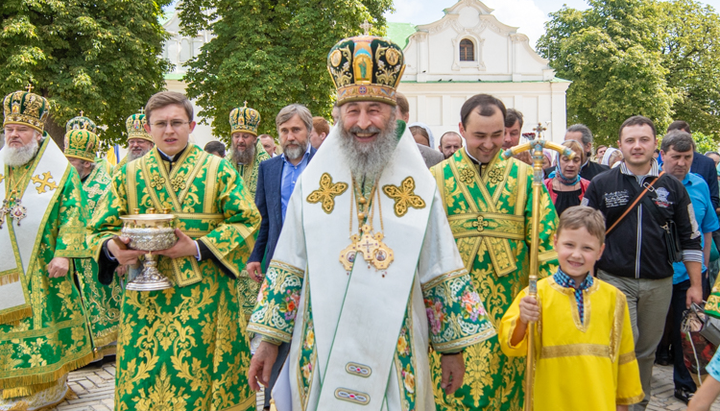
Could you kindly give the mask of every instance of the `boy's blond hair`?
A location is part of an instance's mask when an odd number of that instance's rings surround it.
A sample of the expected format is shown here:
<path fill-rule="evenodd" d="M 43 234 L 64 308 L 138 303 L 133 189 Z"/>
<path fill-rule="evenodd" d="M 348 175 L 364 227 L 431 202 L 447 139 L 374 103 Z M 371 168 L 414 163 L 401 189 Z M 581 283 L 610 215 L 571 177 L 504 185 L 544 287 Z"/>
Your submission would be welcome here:
<path fill-rule="evenodd" d="M 559 236 L 561 231 L 565 229 L 575 230 L 584 227 L 588 232 L 599 240 L 601 245 L 605 243 L 605 218 L 601 212 L 590 207 L 584 206 L 575 206 L 567 209 L 563 212 L 560 218 L 556 234 Z"/>

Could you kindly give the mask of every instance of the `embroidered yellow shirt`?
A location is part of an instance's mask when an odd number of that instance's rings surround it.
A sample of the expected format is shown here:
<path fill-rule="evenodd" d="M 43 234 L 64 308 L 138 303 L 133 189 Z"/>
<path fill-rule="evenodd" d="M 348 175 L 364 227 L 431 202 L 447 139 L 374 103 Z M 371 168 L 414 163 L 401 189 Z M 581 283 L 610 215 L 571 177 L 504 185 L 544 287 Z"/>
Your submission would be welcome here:
<path fill-rule="evenodd" d="M 644 396 L 640 382 L 639 371 L 634 352 L 634 343 L 626 298 L 618 289 L 598 279 L 583 294 L 585 303 L 584 322 L 580 321 L 577 303 L 572 289 L 559 286 L 551 276 L 538 281 L 538 296 L 541 306 L 541 317 L 535 332 L 535 348 L 536 368 L 534 382 L 534 410 L 555 410 L 614 411 L 617 406 L 638 403 Z M 499 338 L 502 350 L 507 356 L 525 356 L 527 352 L 527 336 L 515 347 L 509 343 L 519 317 L 519 301 L 528 294 L 526 288 L 516 298 L 504 316 L 499 328 Z"/>

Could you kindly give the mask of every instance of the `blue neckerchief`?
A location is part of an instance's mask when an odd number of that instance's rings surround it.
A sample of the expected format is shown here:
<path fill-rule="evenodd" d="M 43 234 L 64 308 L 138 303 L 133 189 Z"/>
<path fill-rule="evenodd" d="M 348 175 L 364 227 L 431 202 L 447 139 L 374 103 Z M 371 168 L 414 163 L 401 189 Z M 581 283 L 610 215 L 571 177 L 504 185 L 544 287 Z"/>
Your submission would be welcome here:
<path fill-rule="evenodd" d="M 591 274 L 588 274 L 583 282 L 578 287 L 573 279 L 566 274 L 559 268 L 553 277 L 553 278 L 557 284 L 563 287 L 574 289 L 574 295 L 578 306 L 580 322 L 584 324 L 584 303 L 583 292 L 592 286 L 594 282 Z"/>
<path fill-rule="evenodd" d="M 559 166 L 556 166 L 555 170 L 554 170 L 550 173 L 548 177 L 551 178 L 558 176 L 561 183 L 568 186 L 573 186 L 577 184 L 581 179 L 579 172 L 575 179 L 571 180 L 567 178 L 563 175 Z"/>

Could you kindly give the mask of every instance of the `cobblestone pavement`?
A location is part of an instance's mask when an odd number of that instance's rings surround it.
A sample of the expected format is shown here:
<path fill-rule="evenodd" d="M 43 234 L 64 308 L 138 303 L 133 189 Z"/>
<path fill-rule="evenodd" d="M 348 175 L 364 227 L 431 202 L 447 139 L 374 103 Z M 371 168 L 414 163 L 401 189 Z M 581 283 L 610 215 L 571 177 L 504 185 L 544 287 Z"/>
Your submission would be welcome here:
<path fill-rule="evenodd" d="M 106 364 L 101 367 L 95 366 L 89 366 L 69 374 L 69 385 L 77 395 L 77 399 L 68 399 L 55 408 L 59 411 L 91 411 L 100 410 L 107 411 L 113 409 L 115 364 Z M 672 367 L 655 366 L 653 374 L 653 398 L 647 409 L 649 411 L 665 411 L 684 410 L 686 405 L 673 397 L 674 389 L 672 381 Z M 717 400 L 711 409 L 713 411 L 720 411 L 720 400 Z"/>

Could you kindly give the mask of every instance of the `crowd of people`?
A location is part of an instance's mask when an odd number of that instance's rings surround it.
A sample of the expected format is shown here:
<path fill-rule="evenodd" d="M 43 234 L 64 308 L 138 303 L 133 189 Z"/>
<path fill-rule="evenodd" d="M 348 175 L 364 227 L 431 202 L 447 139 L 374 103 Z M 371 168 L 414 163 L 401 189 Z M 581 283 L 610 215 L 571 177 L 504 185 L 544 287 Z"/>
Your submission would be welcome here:
<path fill-rule="evenodd" d="M 644 410 L 650 400 L 653 363 L 672 357 L 676 398 L 706 411 L 720 390 L 720 357 L 708 366 L 710 376 L 693 400 L 699 384 L 683 362 L 681 324 L 685 309 L 707 299 L 720 267 L 713 234 L 718 232 L 718 153 L 698 154 L 687 122 L 672 123 L 659 148 L 655 123 L 643 116 L 631 116 L 619 127 L 617 147 L 593 147 L 593 132 L 580 123 L 567 128 L 562 156 L 543 153 L 544 180 L 538 189 L 530 152 L 504 155 L 520 143 L 524 115 L 488 93 L 471 96 L 460 109 L 458 129 L 436 139 L 426 123 L 409 123 L 409 101 L 397 91 L 405 64 L 402 49 L 389 40 L 366 35 L 341 40 L 328 53 L 328 69 L 338 93 L 332 125 L 300 104 L 289 104 L 274 116 L 278 140 L 258 132 L 262 115 L 246 103 L 229 112 L 230 146 L 212 141 L 203 150 L 188 141 L 195 126 L 192 103 L 180 92 L 159 92 L 127 119 L 128 155 L 114 167 L 98 156 L 101 130 L 83 114 L 67 122 L 63 151 L 43 130 L 51 108 L 46 98 L 29 90 L 12 92 L 3 100 L 5 145 L 0 155 L 0 304 L 0 410 L 36 410 L 55 405 L 68 396 L 67 373 L 94 362 L 116 361 L 115 410 L 255 410 L 257 390 L 265 389 L 265 410 L 521 410 L 527 402 L 538 410 Z M 127 288 L 152 261 L 123 234 L 123 217 L 156 213 L 173 214 L 177 243 L 154 253 L 158 270 L 172 287 L 150 291 Z M 532 395 L 526 395 L 527 356 L 533 356 Z M 542 279 L 528 290 L 529 275 L 536 274 Z M 529 272 L 536 254 L 537 273 Z"/>

